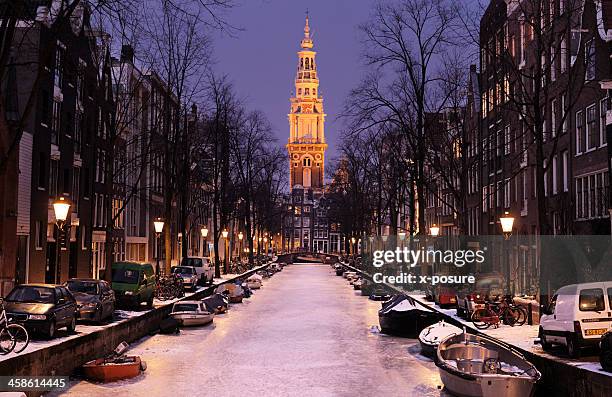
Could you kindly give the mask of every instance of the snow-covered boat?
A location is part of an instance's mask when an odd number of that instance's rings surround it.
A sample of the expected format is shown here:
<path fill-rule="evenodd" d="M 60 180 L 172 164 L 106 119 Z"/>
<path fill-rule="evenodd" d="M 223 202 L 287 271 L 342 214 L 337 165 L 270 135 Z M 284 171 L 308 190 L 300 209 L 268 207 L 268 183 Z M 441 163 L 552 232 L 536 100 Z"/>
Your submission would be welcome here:
<path fill-rule="evenodd" d="M 212 322 L 214 317 L 214 312 L 208 311 L 204 302 L 198 301 L 182 301 L 174 303 L 170 316 L 174 318 L 184 326 L 191 326 L 204 325 Z"/>
<path fill-rule="evenodd" d="M 258 274 L 254 274 L 250 276 L 249 276 L 246 281 L 249 288 L 252 289 L 257 289 L 261 288 L 263 279 L 263 277 Z"/>
<path fill-rule="evenodd" d="M 230 303 L 241 303 L 243 299 L 244 295 L 244 291 L 241 285 L 232 283 L 226 283 L 228 284 L 223 284 L 216 288 L 216 292 L 227 295 Z"/>
<path fill-rule="evenodd" d="M 382 332 L 388 334 L 407 337 L 416 337 L 420 332 L 424 328 L 435 323 L 440 320 L 440 315 L 429 308 L 421 304 L 411 297 L 406 295 L 400 294 L 383 303 L 383 307 L 379 311 L 379 321 Z"/>
<path fill-rule="evenodd" d="M 124 354 L 129 346 L 126 342 L 122 342 L 115 350 L 112 354 L 107 357 L 93 360 L 86 363 L 82 366 L 84 376 L 88 379 L 100 382 L 111 382 L 124 379 L 132 378 L 138 375 L 146 369 L 146 363 L 138 356 L 128 356 Z"/>
<path fill-rule="evenodd" d="M 359 278 L 352 283 L 354 290 L 361 290 L 363 279 Z"/>
<path fill-rule="evenodd" d="M 436 350 L 441 341 L 451 336 L 461 334 L 463 333 L 462 329 L 446 322 L 444 320 L 424 328 L 420 333 L 418 338 L 421 346 L 421 350 L 422 354 L 432 358 L 436 357 Z"/>
<path fill-rule="evenodd" d="M 455 395 L 463 397 L 528 397 L 533 395 L 536 382 L 540 379 L 541 375 L 537 369 L 519 353 L 515 351 L 509 346 L 492 339 L 463 332 L 458 335 L 451 336 L 441 342 L 438 348 L 436 364 L 438 366 L 441 379 L 448 391 Z"/>
<path fill-rule="evenodd" d="M 224 295 L 220 293 L 216 293 L 212 295 L 201 300 L 206 306 L 207 310 L 216 314 L 221 314 L 226 312 L 228 308 L 229 302 L 229 298 Z"/>

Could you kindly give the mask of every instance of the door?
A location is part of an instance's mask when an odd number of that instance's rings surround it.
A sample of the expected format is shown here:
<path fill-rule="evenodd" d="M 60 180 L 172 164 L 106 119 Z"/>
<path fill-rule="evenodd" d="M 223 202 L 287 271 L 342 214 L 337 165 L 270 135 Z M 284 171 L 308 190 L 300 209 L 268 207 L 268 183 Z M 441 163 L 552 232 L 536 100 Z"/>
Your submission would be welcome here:
<path fill-rule="evenodd" d="M 56 304 L 55 307 L 56 327 L 59 328 L 66 325 L 67 317 L 67 312 L 66 307 L 68 302 L 62 291 L 60 287 L 55 287 L 55 300 Z"/>
<path fill-rule="evenodd" d="M 28 243 L 29 236 L 19 235 L 17 243 L 17 256 L 15 274 L 15 284 L 22 284 L 26 283 L 27 279 Z"/>
<path fill-rule="evenodd" d="M 70 244 L 69 257 L 69 278 L 76 278 L 78 277 L 77 270 L 77 242 L 71 242 Z"/>

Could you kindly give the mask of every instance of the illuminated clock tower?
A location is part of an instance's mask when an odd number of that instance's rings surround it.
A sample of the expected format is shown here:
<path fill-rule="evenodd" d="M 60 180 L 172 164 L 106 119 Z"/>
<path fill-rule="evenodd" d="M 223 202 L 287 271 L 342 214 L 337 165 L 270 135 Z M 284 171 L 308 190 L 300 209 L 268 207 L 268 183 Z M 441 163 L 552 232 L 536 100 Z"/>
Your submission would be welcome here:
<path fill-rule="evenodd" d="M 309 19 L 307 15 L 304 30 L 304 36 L 301 42 L 301 49 L 298 53 L 298 62 L 295 83 L 295 96 L 290 98 L 290 112 L 288 116 L 290 131 L 290 135 L 286 146 L 289 154 L 290 167 L 290 184 L 291 188 L 302 186 L 307 189 L 322 190 L 324 178 L 324 158 L 327 145 L 325 141 L 324 129 L 325 115 L 323 109 L 323 99 L 319 92 L 319 84 L 316 60 L 316 53 L 313 49 L 313 41 L 310 35 Z"/>

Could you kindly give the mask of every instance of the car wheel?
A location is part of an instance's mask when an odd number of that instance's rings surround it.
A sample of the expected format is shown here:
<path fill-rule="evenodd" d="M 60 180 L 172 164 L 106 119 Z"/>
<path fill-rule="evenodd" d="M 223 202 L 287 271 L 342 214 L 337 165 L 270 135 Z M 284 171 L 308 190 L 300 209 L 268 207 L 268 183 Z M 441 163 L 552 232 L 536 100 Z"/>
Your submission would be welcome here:
<path fill-rule="evenodd" d="M 69 323 L 67 327 L 67 331 L 70 333 L 74 333 L 76 329 L 76 316 L 73 316 L 70 323 Z"/>
<path fill-rule="evenodd" d="M 46 334 L 46 336 L 48 339 L 52 339 L 55 337 L 56 329 L 56 325 L 54 320 L 50 321 Z"/>
<path fill-rule="evenodd" d="M 566 337 L 566 345 L 568 354 L 570 358 L 579 358 L 580 356 L 580 348 L 578 344 L 576 342 L 574 337 L 573 336 L 570 336 Z"/>
<path fill-rule="evenodd" d="M 547 340 L 542 327 L 540 327 L 539 330 L 539 335 L 540 341 L 542 348 L 544 351 L 548 351 L 552 348 L 552 344 L 549 342 Z"/>

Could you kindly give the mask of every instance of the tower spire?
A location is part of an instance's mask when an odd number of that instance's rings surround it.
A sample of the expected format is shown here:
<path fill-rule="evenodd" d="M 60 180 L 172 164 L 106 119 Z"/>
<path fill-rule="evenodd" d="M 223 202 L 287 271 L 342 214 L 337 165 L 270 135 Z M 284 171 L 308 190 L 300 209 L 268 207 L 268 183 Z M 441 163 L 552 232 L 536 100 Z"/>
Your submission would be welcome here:
<path fill-rule="evenodd" d="M 311 37 L 310 37 L 309 16 L 309 12 L 307 8 L 306 13 L 306 15 L 304 31 L 304 37 L 301 42 L 301 47 L 304 49 L 310 49 L 313 47 L 313 43 Z"/>

